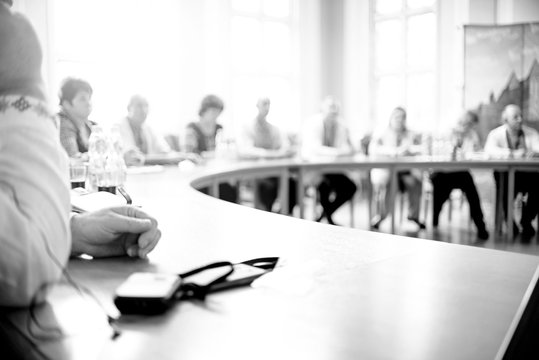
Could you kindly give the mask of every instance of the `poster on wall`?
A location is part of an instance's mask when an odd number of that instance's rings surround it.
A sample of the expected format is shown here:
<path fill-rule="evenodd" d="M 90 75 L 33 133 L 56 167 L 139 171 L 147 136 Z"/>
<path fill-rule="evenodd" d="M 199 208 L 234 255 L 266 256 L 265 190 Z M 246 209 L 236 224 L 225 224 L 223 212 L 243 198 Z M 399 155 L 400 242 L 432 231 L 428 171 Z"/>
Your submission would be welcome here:
<path fill-rule="evenodd" d="M 503 108 L 509 104 L 515 104 L 521 107 L 525 123 L 539 130 L 539 23 L 527 23 L 522 24 L 487 26 L 466 25 L 464 29 L 464 105 L 466 109 L 476 110 L 480 119 L 479 128 L 483 141 L 490 130 L 500 125 Z"/>

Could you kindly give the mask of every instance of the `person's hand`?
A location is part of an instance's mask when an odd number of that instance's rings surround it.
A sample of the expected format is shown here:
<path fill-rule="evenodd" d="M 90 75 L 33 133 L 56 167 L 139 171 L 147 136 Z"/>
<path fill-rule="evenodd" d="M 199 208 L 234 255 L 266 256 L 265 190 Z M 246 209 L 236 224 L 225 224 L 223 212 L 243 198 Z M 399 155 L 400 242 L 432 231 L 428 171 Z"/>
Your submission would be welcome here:
<path fill-rule="evenodd" d="M 71 220 L 72 244 L 72 255 L 88 254 L 94 257 L 103 257 L 127 255 L 133 257 L 145 258 L 150 251 L 154 248 L 161 237 L 161 233 L 157 226 L 157 221 L 136 207 L 130 206 L 123 206 L 103 209 L 98 211 L 74 215 Z"/>
<path fill-rule="evenodd" d="M 132 149 L 124 153 L 124 160 L 127 166 L 142 166 L 144 163 L 145 157 L 143 153 L 136 149 Z"/>
<path fill-rule="evenodd" d="M 409 148 L 407 147 L 399 147 L 396 151 L 396 155 L 399 156 L 409 156 L 413 155 Z"/>
<path fill-rule="evenodd" d="M 195 164 L 199 164 L 203 162 L 203 159 L 201 155 L 194 153 L 186 153 L 186 159 L 191 161 Z"/>

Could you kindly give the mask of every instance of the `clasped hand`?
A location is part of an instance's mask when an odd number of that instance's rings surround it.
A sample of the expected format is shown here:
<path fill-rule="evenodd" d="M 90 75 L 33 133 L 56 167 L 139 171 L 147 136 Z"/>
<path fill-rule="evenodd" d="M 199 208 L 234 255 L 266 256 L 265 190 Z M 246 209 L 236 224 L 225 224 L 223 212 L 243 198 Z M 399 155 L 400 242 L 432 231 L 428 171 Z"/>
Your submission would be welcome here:
<path fill-rule="evenodd" d="M 98 211 L 74 215 L 71 219 L 72 247 L 71 255 L 87 254 L 96 257 L 106 257 L 127 255 L 133 257 L 146 258 L 147 254 L 155 247 L 161 237 L 161 233 L 157 226 L 157 221 L 135 206 L 121 206 L 102 209 Z"/>

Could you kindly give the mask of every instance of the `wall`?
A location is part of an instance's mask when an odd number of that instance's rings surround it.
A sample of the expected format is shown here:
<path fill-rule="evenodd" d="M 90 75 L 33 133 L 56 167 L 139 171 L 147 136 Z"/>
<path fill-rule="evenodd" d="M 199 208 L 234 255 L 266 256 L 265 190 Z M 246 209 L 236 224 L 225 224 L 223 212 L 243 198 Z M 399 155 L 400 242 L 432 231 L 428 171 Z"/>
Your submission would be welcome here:
<path fill-rule="evenodd" d="M 439 53 L 437 62 L 438 76 L 437 96 L 438 100 L 438 116 L 435 120 L 435 128 L 442 131 L 451 126 L 462 110 L 464 78 L 463 67 L 463 24 L 500 24 L 520 22 L 539 21 L 539 1 L 535 0 L 438 0 L 439 23 L 438 28 Z M 342 79 L 333 78 L 330 83 L 333 89 L 343 89 L 343 114 L 355 134 L 367 133 L 375 127 L 370 118 L 372 97 L 372 81 L 369 74 L 372 58 L 370 50 L 370 1 L 344 0 L 343 6 L 337 3 L 330 12 L 333 19 L 338 19 L 334 11 L 343 11 L 343 62 L 344 70 Z M 322 49 L 329 49 L 333 46 L 330 39 L 322 38 Z M 322 0 L 324 9 L 333 4 L 331 0 Z M 323 67 L 321 71 L 329 73 L 334 70 Z"/>
<path fill-rule="evenodd" d="M 322 44 L 321 63 L 323 69 L 321 83 L 322 93 L 326 95 L 332 95 L 338 99 L 342 99 L 343 93 L 343 80 L 344 76 L 343 69 L 344 61 L 343 57 L 344 51 L 343 45 L 344 35 L 344 30 L 343 23 L 344 13 L 343 0 L 322 0 L 320 13 L 321 35 L 320 40 Z"/>
<path fill-rule="evenodd" d="M 155 106 L 149 116 L 156 116 L 157 110 L 167 103 L 170 109 L 167 113 L 170 117 L 156 125 L 164 132 L 176 132 L 186 122 L 196 118 L 200 100 L 205 94 L 214 93 L 222 96 L 226 102 L 231 95 L 233 86 L 229 71 L 231 65 L 226 55 L 228 25 L 228 1 L 220 0 L 177 0 L 177 20 L 174 25 L 174 31 L 178 31 L 178 42 L 182 49 L 182 55 L 167 80 L 177 83 L 174 94 L 166 94 L 166 99 L 150 99 Z M 340 86 L 342 76 L 342 44 L 330 53 L 338 53 L 337 58 L 322 57 L 322 33 L 324 33 L 324 43 L 333 44 L 343 40 L 342 31 L 334 31 L 336 23 L 342 23 L 342 10 L 334 11 L 331 22 L 324 24 L 326 30 L 322 32 L 321 0 L 294 0 L 295 10 L 298 15 L 297 32 L 295 41 L 298 61 L 294 66 L 298 87 L 301 120 L 306 119 L 319 110 L 320 99 L 329 91 L 336 91 L 339 97 L 342 93 Z M 58 84 L 54 84 L 55 70 L 52 63 L 55 58 L 52 26 L 54 22 L 54 0 L 15 0 L 14 10 L 24 13 L 34 25 L 43 45 L 45 61 L 43 71 L 51 102 L 56 102 Z M 224 111 L 222 118 L 223 122 L 228 122 L 231 115 L 230 107 Z M 116 111 L 120 114 L 107 114 L 111 118 L 116 118 L 125 112 L 124 104 Z M 324 68 L 335 68 L 337 72 L 331 73 L 321 70 L 325 60 Z M 161 75 L 165 69 L 157 69 Z M 166 14 L 169 19 L 171 14 Z"/>

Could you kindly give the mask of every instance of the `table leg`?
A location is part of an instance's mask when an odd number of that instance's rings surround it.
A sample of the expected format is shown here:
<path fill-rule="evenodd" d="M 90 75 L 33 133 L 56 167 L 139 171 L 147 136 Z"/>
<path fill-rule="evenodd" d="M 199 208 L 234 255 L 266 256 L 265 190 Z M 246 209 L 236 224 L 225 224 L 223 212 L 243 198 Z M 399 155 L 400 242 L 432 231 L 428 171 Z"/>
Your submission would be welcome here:
<path fill-rule="evenodd" d="M 261 209 L 260 195 L 258 189 L 258 180 L 259 179 L 255 178 L 252 183 L 253 187 L 253 207 L 256 209 Z"/>
<path fill-rule="evenodd" d="M 219 182 L 216 180 L 215 179 L 212 183 L 210 191 L 211 193 L 209 194 L 215 198 L 219 198 Z"/>
<path fill-rule="evenodd" d="M 508 173 L 508 184 L 507 188 L 508 190 L 507 195 L 508 199 L 507 204 L 507 236 L 508 240 L 512 240 L 513 236 L 513 217 L 514 201 L 515 179 L 515 169 L 510 166 Z"/>
<path fill-rule="evenodd" d="M 296 192 L 297 199 L 297 203 L 299 207 L 299 216 L 302 220 L 303 219 L 305 218 L 304 214 L 305 210 L 304 205 L 304 190 L 305 192 L 303 181 L 304 176 L 304 172 L 303 168 L 299 168 L 297 178 L 297 194 Z"/>
<path fill-rule="evenodd" d="M 288 168 L 284 168 L 281 172 L 280 176 L 279 189 L 281 209 L 281 214 L 289 214 L 289 206 L 288 202 L 289 194 L 289 181 L 288 183 L 289 173 Z"/>
<path fill-rule="evenodd" d="M 390 184 L 390 197 L 389 201 L 390 207 L 389 212 L 391 216 L 391 233 L 395 235 L 395 201 L 397 190 L 397 173 L 396 169 L 393 167 L 389 170 L 391 171 L 390 178 L 391 179 Z"/>
<path fill-rule="evenodd" d="M 373 188 L 371 180 L 370 171 L 370 169 L 368 169 L 366 185 L 367 187 L 367 198 L 368 220 L 368 224 L 370 224 L 372 217 L 373 219 L 372 210 L 372 206 Z"/>

